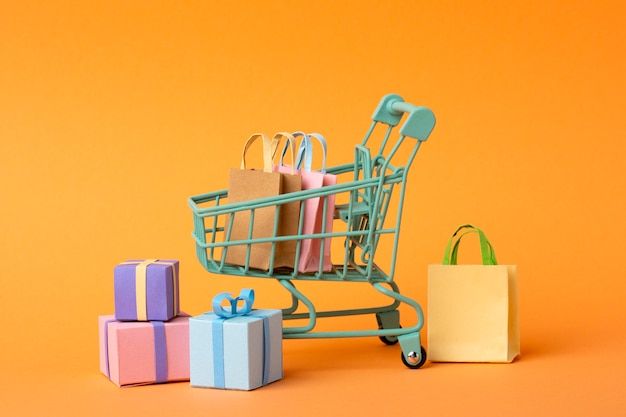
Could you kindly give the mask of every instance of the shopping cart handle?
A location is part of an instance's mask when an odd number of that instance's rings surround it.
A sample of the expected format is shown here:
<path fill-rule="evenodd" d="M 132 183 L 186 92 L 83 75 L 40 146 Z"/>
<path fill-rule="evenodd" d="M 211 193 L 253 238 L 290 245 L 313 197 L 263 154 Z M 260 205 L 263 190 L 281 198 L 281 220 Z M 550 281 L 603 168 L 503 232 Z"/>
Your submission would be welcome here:
<path fill-rule="evenodd" d="M 433 112 L 429 109 L 425 107 L 415 107 L 410 113 L 404 124 L 400 129 L 400 133 L 405 136 L 411 137 L 417 139 L 421 142 L 427 140 L 435 125 L 435 118 Z"/>
<path fill-rule="evenodd" d="M 429 136 L 435 125 L 435 118 L 433 112 L 426 107 L 418 106 L 405 102 L 403 98 L 396 94 L 388 94 L 382 98 L 373 114 L 372 119 L 377 122 L 384 123 L 390 126 L 396 126 L 400 121 L 404 113 L 408 113 L 408 116 L 400 131 L 402 135 L 414 138 L 424 142 Z"/>
<path fill-rule="evenodd" d="M 387 107 L 391 114 L 402 115 L 402 113 L 409 113 L 415 110 L 417 107 L 409 103 L 405 102 L 398 100 L 394 100 L 387 103 Z"/>

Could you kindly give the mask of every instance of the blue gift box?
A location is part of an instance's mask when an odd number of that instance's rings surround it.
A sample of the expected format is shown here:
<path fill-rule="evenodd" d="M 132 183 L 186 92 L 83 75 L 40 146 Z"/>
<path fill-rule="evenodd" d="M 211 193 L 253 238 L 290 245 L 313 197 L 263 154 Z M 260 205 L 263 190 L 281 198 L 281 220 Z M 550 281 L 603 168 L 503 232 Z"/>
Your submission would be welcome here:
<path fill-rule="evenodd" d="M 192 317 L 189 322 L 190 336 L 190 381 L 192 386 L 228 389 L 251 390 L 283 378 L 282 355 L 282 310 L 251 310 L 254 294 L 252 290 L 244 290 L 236 299 L 227 294 L 220 294 L 214 300 L 214 312 Z M 229 313 L 219 305 L 222 300 L 228 300 L 233 307 Z M 237 310 L 237 301 L 245 301 L 245 309 Z"/>

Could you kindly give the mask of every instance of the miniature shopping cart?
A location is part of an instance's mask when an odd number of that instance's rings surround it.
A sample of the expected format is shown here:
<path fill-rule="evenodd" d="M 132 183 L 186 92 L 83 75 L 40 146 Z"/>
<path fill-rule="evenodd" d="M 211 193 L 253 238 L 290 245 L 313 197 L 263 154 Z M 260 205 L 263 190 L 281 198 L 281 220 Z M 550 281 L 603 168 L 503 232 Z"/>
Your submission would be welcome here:
<path fill-rule="evenodd" d="M 189 204 L 193 211 L 197 258 L 206 270 L 214 274 L 276 279 L 291 295 L 292 305 L 282 311 L 284 320 L 309 320 L 304 326 L 284 328 L 284 338 L 332 338 L 378 336 L 385 344 L 400 343 L 402 361 L 408 368 L 419 369 L 426 361 L 426 353 L 420 342 L 420 332 L 423 326 L 423 314 L 419 303 L 401 294 L 394 280 L 395 267 L 408 171 L 421 145 L 429 136 L 435 124 L 434 114 L 427 108 L 409 104 L 397 95 L 389 94 L 381 100 L 372 117 L 373 121 L 361 144 L 355 147 L 355 162 L 327 169 L 329 174 L 353 176 L 349 181 L 319 188 L 228 204 L 228 189 L 190 197 Z M 242 266 L 225 263 L 228 248 L 235 245 L 246 247 L 248 260 L 251 247 L 256 244 L 271 244 L 273 255 L 279 242 L 296 241 L 296 254 L 304 239 L 333 239 L 332 253 L 333 268 L 325 272 L 322 263 L 326 244 L 319 244 L 320 264 L 317 272 L 299 273 L 297 254 L 293 268 L 275 268 L 271 258 L 268 271 L 250 268 L 247 262 Z M 326 311 L 317 311 L 313 303 L 293 283 L 298 280 L 369 283 L 375 289 L 392 300 L 391 304 L 379 307 Z M 301 221 L 296 235 L 282 236 L 277 233 L 281 206 L 294 202 L 302 202 L 311 198 L 320 198 L 323 212 L 322 219 L 326 219 L 328 208 L 328 197 L 334 195 L 336 202 L 332 232 L 327 232 L 323 221 L 319 233 L 303 234 Z M 313 331 L 318 318 L 359 315 L 374 313 L 379 329 L 340 331 Z M 261 238 L 253 237 L 254 211 L 272 206 L 275 211 L 273 235 Z M 250 218 L 248 240 L 230 240 L 234 215 L 245 211 Z M 402 302 L 416 310 L 417 322 L 413 327 L 401 328 L 398 308 Z M 371 152 L 368 143 L 374 131 L 380 132 L 381 128 L 384 132 L 376 153 Z M 389 258 L 389 273 L 384 272 L 375 261 L 377 252 Z M 394 163 L 401 147 L 407 151 L 402 166 Z M 395 140 L 390 140 L 395 128 L 406 115 Z M 378 251 L 383 241 L 388 242 L 390 250 Z M 300 302 L 306 307 L 306 312 L 296 313 Z M 303 216 L 305 204 L 300 204 L 300 220 Z M 386 215 L 395 210 L 395 217 Z M 395 195 L 395 203 L 390 204 Z"/>

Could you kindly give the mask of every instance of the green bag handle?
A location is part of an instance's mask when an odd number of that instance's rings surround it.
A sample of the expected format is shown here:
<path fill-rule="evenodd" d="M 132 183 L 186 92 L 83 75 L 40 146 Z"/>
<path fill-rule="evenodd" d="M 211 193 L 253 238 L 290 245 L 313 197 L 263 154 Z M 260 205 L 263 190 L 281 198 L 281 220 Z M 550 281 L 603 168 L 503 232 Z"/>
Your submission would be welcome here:
<path fill-rule="evenodd" d="M 450 239 L 446 247 L 442 264 L 447 265 L 457 265 L 457 258 L 459 245 L 462 238 L 464 236 L 471 233 L 477 233 L 479 237 L 479 241 L 481 249 L 482 265 L 497 265 L 495 253 L 491 244 L 484 233 L 481 229 L 469 224 L 459 226 Z M 465 229 L 470 229 L 461 234 L 458 233 Z M 456 242 L 452 245 L 456 237 Z"/>
<path fill-rule="evenodd" d="M 478 233 L 475 231 L 467 231 L 460 235 L 455 244 L 450 257 L 451 262 L 452 266 L 457 264 L 457 260 L 458 250 L 460 243 L 462 237 L 467 234 L 474 233 Z M 490 242 L 487 240 L 488 249 L 489 253 L 489 258 L 487 262 L 485 262 L 485 257 L 483 257 L 483 265 L 497 265 L 497 261 L 495 257 L 495 252 Z M 484 246 L 481 246 L 481 256 L 484 250 Z"/>

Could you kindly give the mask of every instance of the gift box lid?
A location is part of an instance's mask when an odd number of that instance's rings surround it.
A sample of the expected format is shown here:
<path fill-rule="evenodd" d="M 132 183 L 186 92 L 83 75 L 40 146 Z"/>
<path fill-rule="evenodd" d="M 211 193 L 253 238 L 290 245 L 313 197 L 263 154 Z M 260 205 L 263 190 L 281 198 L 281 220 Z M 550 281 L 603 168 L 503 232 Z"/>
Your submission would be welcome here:
<path fill-rule="evenodd" d="M 211 322 L 217 320 L 225 321 L 224 323 L 236 325 L 237 324 L 245 324 L 253 321 L 262 320 L 264 316 L 268 318 L 279 314 L 282 318 L 282 311 L 274 309 L 259 309 L 257 310 L 252 310 L 249 314 L 233 317 L 226 319 L 219 316 L 212 312 L 208 312 L 195 316 L 191 317 L 190 320 L 208 321 Z"/>

